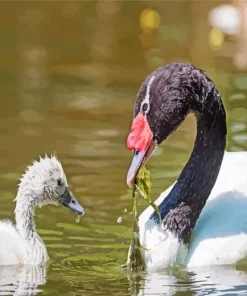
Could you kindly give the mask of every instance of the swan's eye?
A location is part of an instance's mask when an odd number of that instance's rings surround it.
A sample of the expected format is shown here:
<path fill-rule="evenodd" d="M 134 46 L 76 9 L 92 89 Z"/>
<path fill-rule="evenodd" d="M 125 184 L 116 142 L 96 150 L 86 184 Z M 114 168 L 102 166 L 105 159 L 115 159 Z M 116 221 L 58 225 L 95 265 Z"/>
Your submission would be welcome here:
<path fill-rule="evenodd" d="M 63 184 L 61 179 L 58 179 L 57 182 L 58 186 L 62 186 L 62 184 Z"/>
<path fill-rule="evenodd" d="M 145 114 L 145 112 L 148 108 L 148 104 L 144 103 L 146 104 L 143 104 L 141 112 L 142 110 Z"/>

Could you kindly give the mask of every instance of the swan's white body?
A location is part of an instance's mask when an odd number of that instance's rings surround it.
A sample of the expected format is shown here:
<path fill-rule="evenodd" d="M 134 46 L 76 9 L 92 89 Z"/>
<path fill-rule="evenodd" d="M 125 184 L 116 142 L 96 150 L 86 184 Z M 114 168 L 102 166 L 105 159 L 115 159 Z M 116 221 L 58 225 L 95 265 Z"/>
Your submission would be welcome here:
<path fill-rule="evenodd" d="M 21 237 L 16 227 L 8 221 L 0 222 L 0 235 L 1 239 L 0 244 L 0 265 L 7 265 L 26 264 L 35 265 L 39 264 L 44 263 L 49 259 L 47 251 L 45 246 L 43 242 L 36 232 L 31 235 L 25 240 Z"/>
<path fill-rule="evenodd" d="M 1 222 L 0 223 L 0 235 L 1 239 L 0 246 L 0 265 L 11 265 L 21 263 L 23 255 L 25 252 L 25 248 L 19 234 L 18 233 L 16 228 L 8 221 L 3 221 Z"/>
<path fill-rule="evenodd" d="M 163 229 L 150 219 L 150 216 L 153 212 L 153 208 L 149 207 L 142 213 L 139 219 L 140 235 L 140 242 L 143 247 L 150 250 L 147 251 L 143 250 L 143 255 L 148 269 L 157 269 L 180 264 L 190 267 L 194 266 L 213 265 L 223 265 L 234 264 L 238 262 L 244 262 L 245 257 L 247 260 L 247 152 L 225 152 L 221 168 L 218 177 L 205 206 L 202 211 L 197 221 L 188 247 L 179 243 L 176 237 L 171 233 Z M 174 184 L 159 196 L 155 203 L 158 205 L 164 200 L 174 185 Z"/>
<path fill-rule="evenodd" d="M 8 221 L 2 221 L 4 222 L 0 222 L 0 234 L 1 238 L 0 247 L 0 265 L 11 265 L 21 263 L 22 259 L 22 253 L 23 255 L 25 249 L 23 245 L 23 243 L 15 227 Z"/>
<path fill-rule="evenodd" d="M 61 199 L 62 194 L 68 186 L 65 174 L 61 165 L 55 156 L 50 158 L 46 156 L 43 160 L 41 157 L 40 162 L 34 161 L 33 165 L 29 167 L 21 180 L 16 199 L 15 217 L 16 221 L 16 227 L 9 221 L 0 221 L 0 265 L 6 265 L 25 264 L 34 265 L 43 264 L 49 259 L 45 245 L 37 233 L 33 219 L 34 215 L 35 207 L 49 204 L 58 205 Z M 73 210 L 77 208 L 83 210 L 79 204 L 79 207 L 76 200 L 73 196 L 73 205 L 65 204 Z M 71 197 L 71 192 L 66 194 L 66 198 Z M 58 185 L 57 181 L 58 179 L 61 183 Z"/>

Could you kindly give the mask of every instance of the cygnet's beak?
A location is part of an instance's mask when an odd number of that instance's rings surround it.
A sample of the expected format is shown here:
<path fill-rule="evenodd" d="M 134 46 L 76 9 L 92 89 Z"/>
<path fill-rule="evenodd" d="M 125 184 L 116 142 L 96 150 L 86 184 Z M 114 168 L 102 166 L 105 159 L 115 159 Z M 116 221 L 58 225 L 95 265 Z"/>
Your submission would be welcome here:
<path fill-rule="evenodd" d="M 84 208 L 80 205 L 67 186 L 66 187 L 64 193 L 59 196 L 58 201 L 64 206 L 68 208 L 72 211 L 76 213 L 81 216 L 85 213 Z"/>

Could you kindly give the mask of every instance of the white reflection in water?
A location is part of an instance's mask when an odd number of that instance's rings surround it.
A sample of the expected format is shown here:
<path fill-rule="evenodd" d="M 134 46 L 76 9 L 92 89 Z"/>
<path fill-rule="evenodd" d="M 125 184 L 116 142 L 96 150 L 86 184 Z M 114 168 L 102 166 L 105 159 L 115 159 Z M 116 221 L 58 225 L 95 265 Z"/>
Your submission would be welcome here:
<path fill-rule="evenodd" d="M 12 266 L 0 266 L 0 295 L 19 295 L 17 296 L 23 295 L 27 296 L 31 295 L 35 295 L 43 291 L 39 289 L 38 290 L 38 286 L 46 283 L 46 266 L 22 266 L 14 265 Z"/>
<path fill-rule="evenodd" d="M 140 296 L 149 295 L 155 296 L 160 295 L 175 295 L 182 292 L 186 295 L 247 295 L 247 276 L 246 272 L 237 270 L 233 267 L 229 266 L 219 266 L 215 267 L 204 267 L 187 270 L 176 270 L 176 269 L 159 272 L 147 273 L 142 280 L 138 280 L 138 276 L 133 277 L 129 274 L 128 278 L 130 282 L 130 289 L 131 295 L 136 295 Z"/>

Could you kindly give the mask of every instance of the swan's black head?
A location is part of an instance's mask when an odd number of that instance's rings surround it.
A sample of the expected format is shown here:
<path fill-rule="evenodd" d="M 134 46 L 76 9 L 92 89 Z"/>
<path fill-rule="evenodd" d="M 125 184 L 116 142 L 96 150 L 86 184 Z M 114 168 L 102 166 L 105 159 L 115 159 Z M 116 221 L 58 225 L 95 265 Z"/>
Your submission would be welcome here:
<path fill-rule="evenodd" d="M 166 139 L 181 123 L 191 110 L 199 114 L 203 106 L 203 99 L 206 95 L 213 87 L 212 81 L 200 70 L 190 64 L 178 63 L 173 63 L 158 69 L 148 76 L 142 84 L 137 95 L 134 110 L 134 117 L 132 126 L 132 130 L 128 138 L 127 143 L 128 148 L 134 151 L 134 156 L 128 172 L 127 181 L 128 187 L 133 184 L 136 175 L 141 165 L 147 161 L 156 147 Z M 147 124 L 150 128 L 150 131 L 146 126 Z"/>

